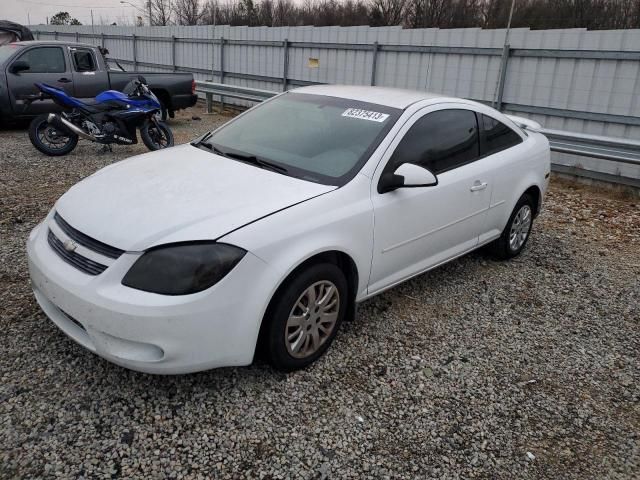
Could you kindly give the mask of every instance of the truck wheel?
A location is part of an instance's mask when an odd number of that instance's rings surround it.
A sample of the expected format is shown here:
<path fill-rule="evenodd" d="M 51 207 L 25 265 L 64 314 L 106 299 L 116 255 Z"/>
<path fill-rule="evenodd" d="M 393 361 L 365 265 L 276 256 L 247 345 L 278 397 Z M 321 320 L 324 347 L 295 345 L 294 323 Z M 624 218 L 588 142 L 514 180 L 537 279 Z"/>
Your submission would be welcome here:
<path fill-rule="evenodd" d="M 47 122 L 48 114 L 43 114 L 33 119 L 30 124 L 29 129 L 29 137 L 31 142 L 38 151 L 50 156 L 63 156 L 73 151 L 77 144 L 78 140 L 78 136 L 72 133 L 64 132 L 58 130 L 52 125 Z"/>
<path fill-rule="evenodd" d="M 174 145 L 174 139 L 171 131 L 167 125 L 160 122 L 147 121 L 140 129 L 141 137 L 143 142 L 148 149 L 152 151 L 170 147 Z"/>

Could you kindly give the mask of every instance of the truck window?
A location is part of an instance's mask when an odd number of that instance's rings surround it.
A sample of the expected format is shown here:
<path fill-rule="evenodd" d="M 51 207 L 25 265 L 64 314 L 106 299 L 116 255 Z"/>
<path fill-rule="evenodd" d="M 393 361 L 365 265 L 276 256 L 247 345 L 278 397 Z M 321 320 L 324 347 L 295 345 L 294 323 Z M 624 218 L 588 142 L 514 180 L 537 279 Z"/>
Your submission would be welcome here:
<path fill-rule="evenodd" d="M 92 72 L 96 70 L 96 63 L 92 51 L 88 49 L 72 49 L 72 54 L 75 70 L 78 72 Z"/>
<path fill-rule="evenodd" d="M 28 73 L 63 73 L 66 71 L 66 67 L 62 48 L 56 47 L 39 47 L 28 50 L 16 60 L 25 61 L 29 66 Z"/>

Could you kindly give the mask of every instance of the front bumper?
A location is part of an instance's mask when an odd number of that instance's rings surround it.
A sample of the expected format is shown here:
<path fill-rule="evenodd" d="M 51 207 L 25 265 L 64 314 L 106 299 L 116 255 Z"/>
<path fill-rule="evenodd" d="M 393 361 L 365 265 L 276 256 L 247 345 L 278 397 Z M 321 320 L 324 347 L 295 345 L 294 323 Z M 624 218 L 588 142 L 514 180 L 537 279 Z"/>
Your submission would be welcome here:
<path fill-rule="evenodd" d="M 139 291 L 122 285 L 121 279 L 138 257 L 140 253 L 125 253 L 102 273 L 94 276 L 82 272 L 66 262 L 52 250 L 47 240 L 49 218 L 31 233 L 27 246 L 30 276 L 36 299 L 47 316 L 65 333 L 82 346 L 112 362 L 131 369 L 149 373 L 166 374 L 186 373 L 224 366 L 248 365 L 252 362 L 261 320 L 271 295 L 269 285 L 277 284 L 272 272 L 264 262 L 250 253 L 221 281 L 209 289 L 195 294 L 182 296 L 168 296 Z"/>

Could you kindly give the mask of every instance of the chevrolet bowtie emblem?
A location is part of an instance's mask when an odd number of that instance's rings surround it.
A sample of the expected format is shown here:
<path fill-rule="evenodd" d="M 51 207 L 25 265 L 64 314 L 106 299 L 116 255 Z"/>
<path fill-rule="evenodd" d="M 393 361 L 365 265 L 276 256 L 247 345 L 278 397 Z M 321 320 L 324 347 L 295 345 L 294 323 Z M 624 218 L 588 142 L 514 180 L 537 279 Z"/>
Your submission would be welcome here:
<path fill-rule="evenodd" d="M 76 250 L 78 246 L 75 242 L 70 239 L 67 239 L 63 244 L 65 250 L 69 252 L 72 252 Z"/>

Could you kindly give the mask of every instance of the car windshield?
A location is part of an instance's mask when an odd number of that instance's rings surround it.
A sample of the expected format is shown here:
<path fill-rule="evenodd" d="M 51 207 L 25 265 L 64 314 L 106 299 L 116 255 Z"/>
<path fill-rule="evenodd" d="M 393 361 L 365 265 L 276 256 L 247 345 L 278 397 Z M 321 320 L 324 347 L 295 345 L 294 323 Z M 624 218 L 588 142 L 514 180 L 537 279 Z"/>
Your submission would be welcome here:
<path fill-rule="evenodd" d="M 0 46 L 0 64 L 2 64 L 10 57 L 20 49 L 23 47 L 17 44 L 10 44 L 6 45 Z"/>
<path fill-rule="evenodd" d="M 228 153 L 234 158 L 241 160 L 252 160 L 258 167 L 267 164 L 285 174 L 331 185 L 342 185 L 357 173 L 400 115 L 401 110 L 379 105 L 326 96 L 296 93 L 288 93 L 265 103 L 241 116 L 213 133 L 204 142 L 221 154 Z"/>

